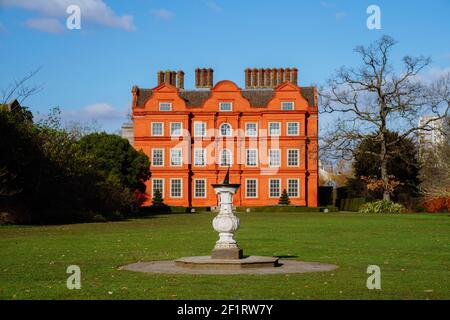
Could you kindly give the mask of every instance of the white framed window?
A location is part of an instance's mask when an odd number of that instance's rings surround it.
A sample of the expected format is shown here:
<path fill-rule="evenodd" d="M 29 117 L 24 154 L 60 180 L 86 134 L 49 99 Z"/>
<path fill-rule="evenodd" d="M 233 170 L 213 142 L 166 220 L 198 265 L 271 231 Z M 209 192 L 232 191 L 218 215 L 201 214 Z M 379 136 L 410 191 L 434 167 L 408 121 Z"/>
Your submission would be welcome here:
<path fill-rule="evenodd" d="M 155 195 L 156 190 L 159 190 L 163 198 L 164 198 L 164 179 L 162 178 L 152 178 L 152 197 L 156 196 Z"/>
<path fill-rule="evenodd" d="M 231 151 L 227 149 L 222 149 L 220 153 L 220 166 L 231 166 L 232 164 L 232 155 Z"/>
<path fill-rule="evenodd" d="M 268 123 L 269 127 L 269 136 L 280 136 L 281 134 L 281 123 L 279 122 L 270 122 Z"/>
<path fill-rule="evenodd" d="M 151 124 L 151 128 L 152 136 L 163 136 L 164 134 L 164 123 L 162 122 L 152 122 Z"/>
<path fill-rule="evenodd" d="M 182 135 L 182 122 L 171 122 L 170 125 L 170 135 L 173 137 L 178 137 Z"/>
<path fill-rule="evenodd" d="M 247 122 L 245 125 L 245 136 L 250 137 L 256 137 L 258 134 L 258 124 L 255 122 Z"/>
<path fill-rule="evenodd" d="M 197 198 L 206 198 L 206 179 L 194 179 L 194 197 Z"/>
<path fill-rule="evenodd" d="M 159 105 L 159 110 L 162 111 L 171 111 L 172 109 L 172 103 L 170 102 L 160 102 Z"/>
<path fill-rule="evenodd" d="M 180 148 L 174 148 L 170 149 L 170 165 L 173 166 L 181 166 L 182 164 L 182 149 Z"/>
<path fill-rule="evenodd" d="M 246 179 L 246 198 L 257 198 L 258 194 L 258 181 L 259 180 L 251 178 L 253 179 Z"/>
<path fill-rule="evenodd" d="M 287 179 L 287 186 L 288 184 L 287 192 L 289 197 L 291 198 L 295 198 L 299 197 L 299 179 Z"/>
<path fill-rule="evenodd" d="M 269 149 L 269 167 L 279 167 L 281 164 L 281 154 L 280 149 Z"/>
<path fill-rule="evenodd" d="M 181 198 L 182 196 L 182 179 L 180 178 L 171 178 L 170 181 L 170 197 L 173 198 Z"/>
<path fill-rule="evenodd" d="M 287 166 L 291 167 L 295 167 L 299 166 L 299 149 L 288 149 L 287 152 Z"/>
<path fill-rule="evenodd" d="M 281 102 L 281 110 L 294 110 L 294 102 L 292 101 L 285 101 Z"/>
<path fill-rule="evenodd" d="M 195 148 L 194 151 L 194 166 L 205 166 L 206 164 L 206 150 L 203 148 Z"/>
<path fill-rule="evenodd" d="M 206 122 L 203 122 L 197 121 L 195 122 L 194 123 L 194 137 L 205 137 L 206 135 Z"/>
<path fill-rule="evenodd" d="M 257 166 L 258 158 L 258 149 L 246 149 L 246 166 L 253 167 Z"/>
<path fill-rule="evenodd" d="M 232 128 L 230 124 L 228 123 L 222 123 L 220 126 L 220 136 L 228 137 L 232 136 Z"/>
<path fill-rule="evenodd" d="M 219 110 L 222 112 L 227 112 L 232 111 L 232 102 L 220 102 L 219 105 Z"/>
<path fill-rule="evenodd" d="M 287 122 L 287 135 L 290 136 L 295 136 L 299 135 L 299 123 L 297 122 Z"/>
<path fill-rule="evenodd" d="M 281 195 L 281 179 L 269 179 L 269 197 L 272 198 L 279 198 Z"/>
<path fill-rule="evenodd" d="M 152 161 L 151 165 L 154 166 L 164 166 L 164 149 L 159 148 L 156 148 L 152 149 Z"/>

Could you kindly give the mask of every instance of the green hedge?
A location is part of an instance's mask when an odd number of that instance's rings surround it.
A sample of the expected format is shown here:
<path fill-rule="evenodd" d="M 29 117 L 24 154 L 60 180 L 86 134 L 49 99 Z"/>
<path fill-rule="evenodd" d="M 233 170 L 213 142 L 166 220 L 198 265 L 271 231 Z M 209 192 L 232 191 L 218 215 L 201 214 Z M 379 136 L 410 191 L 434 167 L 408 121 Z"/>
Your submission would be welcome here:
<path fill-rule="evenodd" d="M 250 208 L 251 212 L 320 212 L 320 208 L 318 207 L 295 206 L 292 205 L 276 205 L 272 206 L 267 206 L 253 207 L 241 206 L 237 206 L 236 209 L 239 212 L 246 212 L 246 208 Z"/>

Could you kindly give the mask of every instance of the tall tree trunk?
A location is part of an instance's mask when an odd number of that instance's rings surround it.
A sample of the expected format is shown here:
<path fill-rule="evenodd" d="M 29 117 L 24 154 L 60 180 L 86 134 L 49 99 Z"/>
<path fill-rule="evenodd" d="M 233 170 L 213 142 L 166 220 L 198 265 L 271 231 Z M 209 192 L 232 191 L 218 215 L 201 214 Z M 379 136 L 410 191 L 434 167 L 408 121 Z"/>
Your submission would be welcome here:
<path fill-rule="evenodd" d="M 381 136 L 382 137 L 380 154 L 381 170 L 381 178 L 383 181 L 383 200 L 387 200 L 390 201 L 390 194 L 388 190 L 389 179 L 387 169 L 387 153 L 386 142 L 387 136 L 383 132 Z"/>

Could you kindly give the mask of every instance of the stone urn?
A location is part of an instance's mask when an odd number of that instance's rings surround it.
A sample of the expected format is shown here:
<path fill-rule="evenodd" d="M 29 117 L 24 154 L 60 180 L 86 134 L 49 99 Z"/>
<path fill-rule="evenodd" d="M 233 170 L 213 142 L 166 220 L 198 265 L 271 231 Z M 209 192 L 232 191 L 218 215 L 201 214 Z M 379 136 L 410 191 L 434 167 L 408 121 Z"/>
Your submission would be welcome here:
<path fill-rule="evenodd" d="M 239 188 L 240 184 L 229 184 L 229 170 L 222 184 L 211 184 L 219 198 L 219 213 L 214 219 L 212 224 L 215 231 L 219 232 L 219 239 L 216 243 L 211 255 L 211 259 L 238 259 L 242 258 L 242 249 L 240 249 L 234 237 L 234 233 L 239 229 L 239 218 L 233 214 L 233 196 Z"/>

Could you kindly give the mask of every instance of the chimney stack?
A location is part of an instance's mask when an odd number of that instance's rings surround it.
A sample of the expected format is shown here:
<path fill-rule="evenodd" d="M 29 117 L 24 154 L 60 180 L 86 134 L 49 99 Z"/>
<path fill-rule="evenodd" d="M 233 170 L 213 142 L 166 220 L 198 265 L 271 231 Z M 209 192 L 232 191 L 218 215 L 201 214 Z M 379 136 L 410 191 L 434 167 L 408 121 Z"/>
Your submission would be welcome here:
<path fill-rule="evenodd" d="M 180 69 L 177 73 L 177 87 L 181 89 L 184 89 L 184 72 L 181 70 Z"/>
<path fill-rule="evenodd" d="M 195 72 L 196 72 L 195 82 L 195 86 L 198 88 L 212 88 L 213 86 L 213 69 L 211 68 L 196 68 Z"/>
<path fill-rule="evenodd" d="M 158 71 L 157 74 L 157 81 L 158 85 L 161 85 L 162 83 L 166 83 L 177 87 L 181 89 L 184 89 L 184 72 L 180 70 L 178 72 L 176 71 L 167 70 L 165 71 Z"/>
<path fill-rule="evenodd" d="M 264 88 L 273 88 L 285 82 L 290 82 L 297 85 L 297 68 L 245 68 L 245 88 L 249 89 Z"/>

